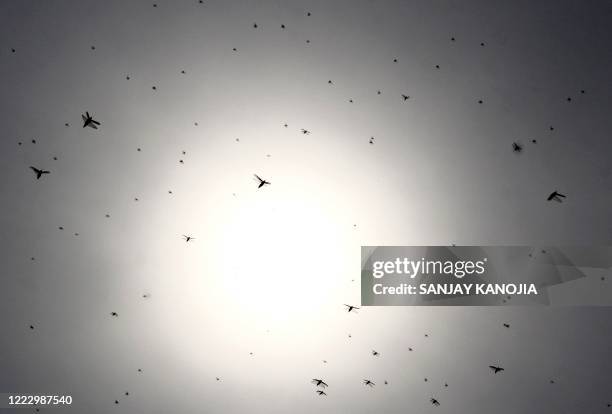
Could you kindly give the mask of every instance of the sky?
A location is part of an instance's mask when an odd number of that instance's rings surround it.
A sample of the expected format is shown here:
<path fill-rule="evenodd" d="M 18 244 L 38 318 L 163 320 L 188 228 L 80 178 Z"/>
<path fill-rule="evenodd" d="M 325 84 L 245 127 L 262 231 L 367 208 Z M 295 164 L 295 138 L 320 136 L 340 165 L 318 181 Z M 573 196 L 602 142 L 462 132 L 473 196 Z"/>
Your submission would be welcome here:
<path fill-rule="evenodd" d="M 610 412 L 612 311 L 606 307 L 365 307 L 349 314 L 343 304 L 360 304 L 360 246 L 397 245 L 610 245 L 612 240 L 611 191 L 612 3 L 605 1 L 233 1 L 199 0 L 108 1 L 0 1 L 0 242 L 0 324 L 0 393 L 51 393 L 73 396 L 72 407 L 42 407 L 41 412 L 214 413 L 406 413 Z M 101 124 L 99 129 L 83 128 L 81 117 L 87 110 Z M 317 396 L 311 378 L 325 379 L 327 396 Z M 568 196 L 561 204 L 545 200 L 555 190 Z M 611 277 L 592 279 L 609 293 Z M 51 171 L 37 180 L 30 166 Z M 254 173 L 272 183 L 259 189 Z M 501 365 L 506 371 L 493 375 L 488 365 Z M 363 378 L 377 383 L 365 388 Z"/>

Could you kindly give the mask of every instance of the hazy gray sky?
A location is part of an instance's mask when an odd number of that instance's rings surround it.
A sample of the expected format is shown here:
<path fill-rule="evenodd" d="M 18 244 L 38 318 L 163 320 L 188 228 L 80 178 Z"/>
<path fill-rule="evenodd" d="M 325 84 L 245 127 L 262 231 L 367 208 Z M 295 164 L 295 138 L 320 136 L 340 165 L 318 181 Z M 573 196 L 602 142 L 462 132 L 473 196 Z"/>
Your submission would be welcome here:
<path fill-rule="evenodd" d="M 605 1 L 212 1 L 0 1 L 0 194 L 1 198 L 0 392 L 72 394 L 73 408 L 43 408 L 41 412 L 218 413 L 427 413 L 610 412 L 612 311 L 608 308 L 369 308 L 347 314 L 342 303 L 359 304 L 360 245 L 610 244 L 612 240 L 611 196 L 612 3 Z M 88 110 L 101 124 L 100 130 L 82 128 L 81 115 Z M 328 397 L 317 397 L 310 378 L 326 379 Z M 545 201 L 553 189 L 568 195 L 562 204 Z M 30 165 L 52 171 L 37 182 Z M 273 183 L 258 191 L 253 173 Z M 505 366 L 506 371 L 493 376 L 490 364 Z M 514 140 L 524 145 L 521 155 L 511 151 Z M 593 281 L 609 291 L 611 278 Z M 373 390 L 363 386 L 364 377 L 377 383 Z M 442 402 L 438 408 L 428 403 L 431 396 Z M 197 238 L 185 244 L 183 233 Z"/>

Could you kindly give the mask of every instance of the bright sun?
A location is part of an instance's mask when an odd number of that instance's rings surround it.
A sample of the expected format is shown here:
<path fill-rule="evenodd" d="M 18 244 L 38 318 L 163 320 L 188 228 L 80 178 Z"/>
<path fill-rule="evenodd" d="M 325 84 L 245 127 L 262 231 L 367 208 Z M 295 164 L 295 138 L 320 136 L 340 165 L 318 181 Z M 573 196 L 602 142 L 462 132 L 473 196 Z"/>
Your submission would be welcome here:
<path fill-rule="evenodd" d="M 223 231 L 220 256 L 222 263 L 232 263 L 222 271 L 223 291 L 226 296 L 227 305 L 239 309 L 274 325 L 299 321 L 314 309 L 320 309 L 339 297 L 338 290 L 349 275 L 343 278 L 342 273 L 346 273 L 346 260 L 351 256 L 346 246 L 350 244 L 334 231 L 338 226 L 333 224 L 335 218 L 316 205 L 307 203 L 302 199 L 274 199 L 261 197 L 248 203 L 248 209 L 238 209 L 231 212 Z"/>

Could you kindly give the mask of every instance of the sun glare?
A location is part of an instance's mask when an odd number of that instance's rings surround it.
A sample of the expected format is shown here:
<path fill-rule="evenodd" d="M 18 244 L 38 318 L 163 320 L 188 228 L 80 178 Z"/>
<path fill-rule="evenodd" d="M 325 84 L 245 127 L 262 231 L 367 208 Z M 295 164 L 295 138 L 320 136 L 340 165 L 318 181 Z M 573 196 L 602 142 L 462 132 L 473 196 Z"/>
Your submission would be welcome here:
<path fill-rule="evenodd" d="M 249 209 L 236 209 L 229 214 L 222 238 L 220 257 L 223 263 L 233 263 L 220 271 L 226 304 L 243 312 L 248 312 L 269 324 L 277 325 L 302 319 L 315 309 L 322 309 L 335 297 L 343 279 L 341 275 L 349 253 L 345 247 L 349 244 L 338 233 L 334 233 L 333 216 L 316 205 L 305 203 L 303 199 L 271 199 L 262 197 L 254 203 L 249 202 Z"/>

